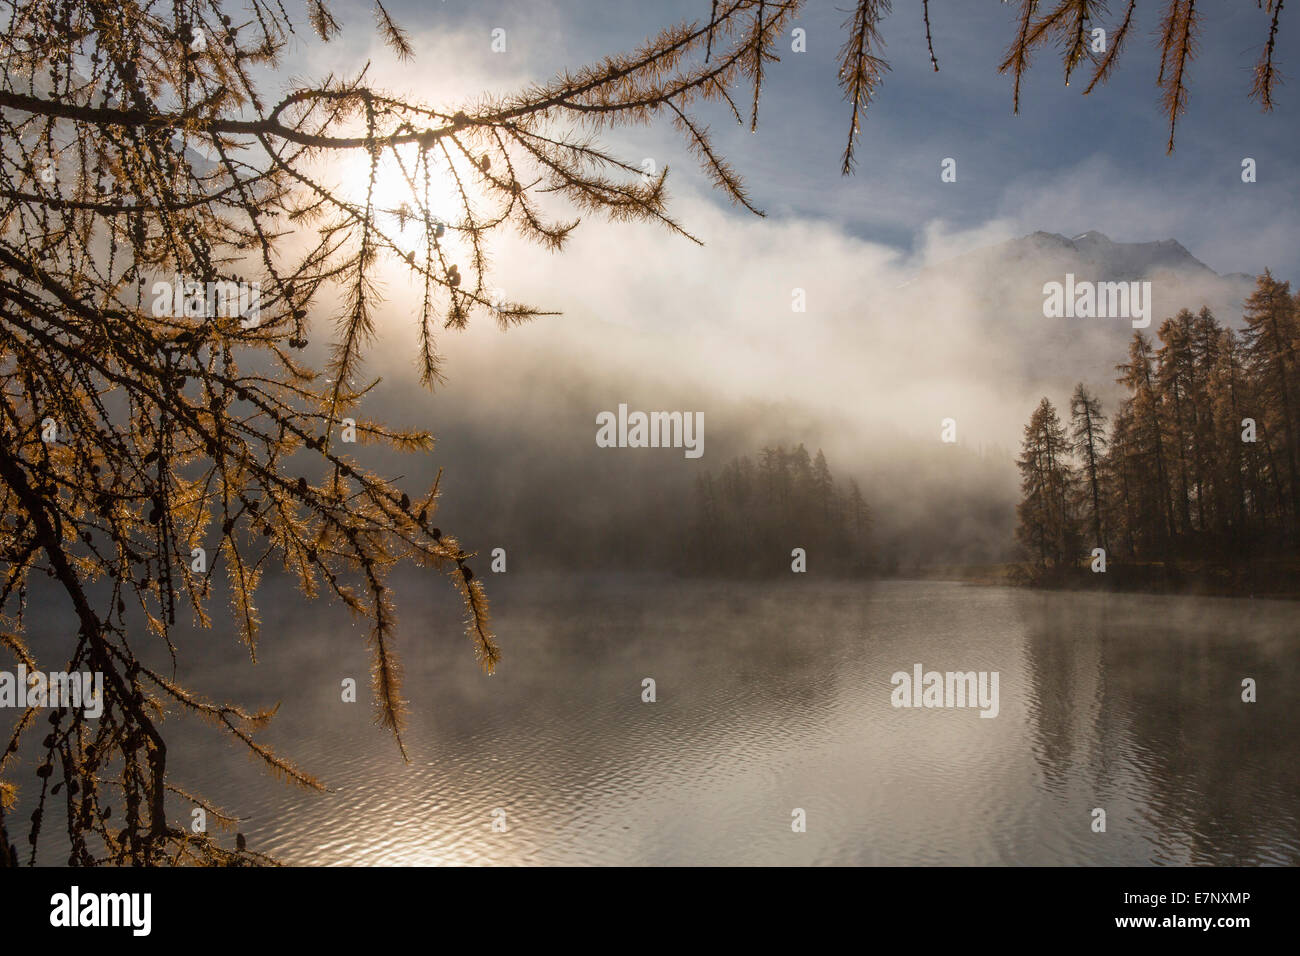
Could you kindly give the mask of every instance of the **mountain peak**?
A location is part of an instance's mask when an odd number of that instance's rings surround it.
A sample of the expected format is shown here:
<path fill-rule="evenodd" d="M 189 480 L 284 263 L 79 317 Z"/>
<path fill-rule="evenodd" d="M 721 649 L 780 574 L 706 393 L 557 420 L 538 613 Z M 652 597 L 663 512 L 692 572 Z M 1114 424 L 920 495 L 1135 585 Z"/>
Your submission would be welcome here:
<path fill-rule="evenodd" d="M 1170 239 L 1142 242 L 1119 242 L 1096 230 L 1091 230 L 1070 238 L 1060 234 L 1040 230 L 1005 244 L 1004 248 L 1019 256 L 1027 254 L 1047 254 L 1055 256 L 1080 257 L 1079 267 L 1087 265 L 1103 273 L 1113 272 L 1135 278 L 1160 270 L 1187 271 L 1195 273 L 1212 273 L 1211 269 L 1196 258 L 1178 240 Z"/>

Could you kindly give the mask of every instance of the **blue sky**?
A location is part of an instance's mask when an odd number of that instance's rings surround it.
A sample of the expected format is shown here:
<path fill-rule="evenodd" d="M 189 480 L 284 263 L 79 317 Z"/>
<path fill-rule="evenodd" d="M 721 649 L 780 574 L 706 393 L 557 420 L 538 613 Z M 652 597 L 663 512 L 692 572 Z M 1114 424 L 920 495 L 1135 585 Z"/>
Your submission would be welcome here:
<path fill-rule="evenodd" d="M 1122 65 L 1108 85 L 1084 97 L 1079 79 L 1065 89 L 1059 60 L 1045 48 L 1027 79 L 1019 116 L 1011 114 L 1011 80 L 995 69 L 1014 27 L 1015 7 L 971 0 L 936 0 L 930 6 L 940 73 L 930 70 L 918 1 L 898 2 L 882 27 L 891 71 L 864 124 L 856 176 L 840 177 L 839 162 L 849 111 L 836 86 L 836 59 L 847 4 L 812 0 L 797 24 L 807 29 L 808 53 L 786 53 L 770 72 L 756 136 L 720 115 L 712 118 L 717 140 L 769 215 L 817 218 L 836 223 L 855 236 L 911 252 L 937 222 L 954 231 L 976 230 L 996 220 L 1015 233 L 1042 229 L 1071 234 L 1096 229 L 1122 240 L 1177 238 L 1216 270 L 1254 272 L 1267 265 L 1287 277 L 1300 273 L 1295 168 L 1299 90 L 1283 85 L 1271 115 L 1247 99 L 1252 66 L 1267 36 L 1268 18 L 1249 2 L 1204 4 L 1200 50 L 1191 76 L 1189 110 L 1180 118 L 1176 152 L 1165 156 L 1166 127 L 1157 103 L 1154 4 L 1143 3 Z M 428 59 L 435 43 L 441 65 L 453 37 L 457 72 L 500 79 L 499 90 L 632 47 L 670 21 L 708 16 L 707 0 L 637 3 L 614 0 L 394 0 L 388 8 L 417 37 L 417 70 L 438 70 Z M 704 190 L 703 179 L 667 127 L 616 136 L 628 150 L 662 156 L 675 167 L 674 189 Z M 350 57 L 388 58 L 373 36 L 368 8 L 361 3 L 337 6 L 345 31 Z M 1284 74 L 1295 68 L 1293 33 L 1284 12 L 1278 54 Z M 958 159 L 958 183 L 941 184 L 938 165 L 945 156 Z M 507 29 L 509 53 L 491 54 L 488 35 L 495 26 Z M 1239 165 L 1246 155 L 1258 160 L 1258 183 L 1241 184 Z M 437 102 L 439 89 L 417 91 Z M 1113 13 L 1101 25 L 1118 24 Z"/>

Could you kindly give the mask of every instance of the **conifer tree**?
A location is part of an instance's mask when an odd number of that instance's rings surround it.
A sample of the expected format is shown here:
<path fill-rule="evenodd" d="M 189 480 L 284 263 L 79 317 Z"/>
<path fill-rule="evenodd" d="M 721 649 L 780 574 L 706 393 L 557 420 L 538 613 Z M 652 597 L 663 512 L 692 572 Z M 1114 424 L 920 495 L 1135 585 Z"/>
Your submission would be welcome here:
<path fill-rule="evenodd" d="M 823 524 L 828 526 L 833 519 L 835 506 L 835 491 L 833 478 L 823 451 L 819 448 L 813 463 L 812 480 L 812 488 L 819 514 Z"/>
<path fill-rule="evenodd" d="M 1192 334 L 1193 314 L 1184 308 L 1175 317 L 1164 321 L 1157 332 L 1162 344 L 1157 353 L 1158 369 L 1156 379 L 1159 388 L 1161 403 L 1168 411 L 1163 420 L 1166 430 L 1163 436 L 1164 446 L 1171 451 L 1178 483 L 1176 491 L 1178 532 L 1185 536 L 1193 533 L 1192 510 L 1191 448 L 1196 432 L 1197 401 Z"/>
<path fill-rule="evenodd" d="M 852 531 L 859 540 L 863 540 L 870 531 L 872 520 L 870 511 L 856 479 L 849 477 L 848 482 L 849 488 L 847 506 L 847 513 Z"/>
<path fill-rule="evenodd" d="M 1122 539 L 1126 555 L 1135 556 L 1139 553 L 1138 544 L 1142 531 L 1139 515 L 1140 504 L 1137 493 L 1139 457 L 1135 448 L 1135 428 L 1131 401 L 1121 405 L 1114 418 L 1109 437 L 1109 449 L 1103 463 L 1103 472 L 1108 480 L 1107 512 L 1111 517 L 1113 533 L 1117 521 L 1122 531 L 1122 536 L 1112 533 L 1112 539 L 1118 544 Z"/>
<path fill-rule="evenodd" d="M 1297 412 L 1300 407 L 1300 374 L 1297 370 L 1297 341 L 1300 337 L 1295 300 L 1291 296 L 1289 283 L 1276 281 L 1267 270 L 1257 280 L 1256 288 L 1245 301 L 1245 327 L 1242 332 L 1244 356 L 1257 383 L 1258 395 L 1265 411 L 1264 425 L 1266 445 L 1274 455 L 1275 479 L 1278 486 L 1286 491 L 1280 496 L 1295 544 L 1300 547 L 1300 476 L 1300 448 L 1297 443 L 1300 432 Z"/>
<path fill-rule="evenodd" d="M 1135 427 L 1130 445 L 1131 452 L 1147 460 L 1152 469 L 1140 478 L 1139 496 L 1153 504 L 1156 510 L 1154 516 L 1155 538 L 1161 551 L 1167 553 L 1174 534 L 1170 489 L 1167 479 L 1164 415 L 1159 391 L 1156 386 L 1154 370 L 1155 357 L 1149 340 L 1139 331 L 1135 331 L 1129 348 L 1129 361 L 1116 366 L 1121 375 L 1118 381 L 1128 387 L 1133 394 L 1128 400 L 1132 406 Z"/>
<path fill-rule="evenodd" d="M 1081 489 L 1087 500 L 1086 512 L 1094 546 L 1107 548 L 1103 517 L 1102 464 L 1107 446 L 1105 427 L 1106 419 L 1102 411 L 1100 402 L 1082 383 L 1078 383 L 1071 398 L 1072 450 L 1082 465 Z"/>
<path fill-rule="evenodd" d="M 1221 335 L 1219 352 L 1210 373 L 1210 392 L 1216 442 L 1215 452 L 1222 484 L 1222 497 L 1225 504 L 1218 516 L 1235 555 L 1243 555 L 1249 544 L 1253 511 L 1258 512 L 1260 493 L 1257 483 L 1259 468 L 1258 456 L 1253 451 L 1258 445 L 1242 442 L 1240 435 L 1245 410 L 1251 403 L 1248 398 L 1239 338 L 1233 330 L 1225 329 Z"/>
<path fill-rule="evenodd" d="M 1075 560 L 1078 544 L 1075 525 L 1069 503 L 1074 480 L 1069 460 L 1069 443 L 1055 408 L 1048 398 L 1044 397 L 1026 425 L 1018 465 L 1021 476 L 1022 500 L 1017 509 L 1019 520 L 1017 537 L 1034 558 L 1040 568 L 1061 567 Z"/>
<path fill-rule="evenodd" d="M 1192 335 L 1193 371 L 1191 380 L 1194 390 L 1192 447 L 1198 517 L 1202 532 L 1217 535 L 1226 531 L 1230 520 L 1224 516 L 1230 512 L 1229 463 L 1239 455 L 1237 449 L 1228 449 L 1227 442 L 1232 436 L 1231 431 L 1224 429 L 1219 407 L 1214 398 L 1218 370 L 1222 356 L 1225 331 L 1208 307 L 1202 307 L 1194 319 Z"/>

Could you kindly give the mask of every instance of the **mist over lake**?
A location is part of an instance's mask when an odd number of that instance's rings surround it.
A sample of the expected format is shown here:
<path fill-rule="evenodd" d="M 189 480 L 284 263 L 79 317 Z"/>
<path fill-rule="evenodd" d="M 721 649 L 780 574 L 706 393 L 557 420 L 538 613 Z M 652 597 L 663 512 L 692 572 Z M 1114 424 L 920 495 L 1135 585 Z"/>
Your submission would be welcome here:
<path fill-rule="evenodd" d="M 265 740 L 332 787 L 329 794 L 304 793 L 278 783 L 219 735 L 188 720 L 171 757 L 177 776 L 222 804 L 239 802 L 242 832 L 290 864 L 1020 864 L 1067 865 L 1297 864 L 1300 859 L 1300 742 L 1290 730 L 1288 692 L 1300 677 L 1294 653 L 1294 606 L 1286 602 L 1130 595 L 1067 594 L 922 581 L 719 582 L 646 575 L 498 575 L 492 592 L 506 656 L 496 677 L 482 675 L 455 623 L 455 604 L 414 579 L 401 582 L 404 661 L 411 712 L 405 766 L 390 736 L 372 724 L 364 693 L 368 662 L 363 643 L 339 612 L 267 600 L 265 636 L 255 668 L 215 633 L 187 642 L 181 676 L 204 692 L 281 708 Z M 983 720 L 977 710 L 892 708 L 890 676 L 917 663 L 928 669 L 1000 672 L 999 714 Z M 338 686 L 349 675 L 364 688 L 361 704 L 342 704 Z M 1258 703 L 1241 702 L 1242 677 L 1256 679 Z M 791 812 L 805 810 L 807 833 L 791 832 Z M 1106 809 L 1106 833 L 1091 831 L 1093 809 Z M 656 702 L 641 701 L 646 676 L 656 681 Z M 491 829 L 496 809 L 505 810 L 506 832 Z M 177 801 L 173 814 L 183 822 L 190 807 Z"/>

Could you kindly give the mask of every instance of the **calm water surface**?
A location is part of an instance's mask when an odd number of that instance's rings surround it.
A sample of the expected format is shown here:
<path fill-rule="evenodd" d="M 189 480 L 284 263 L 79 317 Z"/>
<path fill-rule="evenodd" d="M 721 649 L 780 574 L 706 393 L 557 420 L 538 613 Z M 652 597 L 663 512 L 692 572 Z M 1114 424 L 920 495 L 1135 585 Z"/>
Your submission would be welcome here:
<path fill-rule="evenodd" d="M 1300 665 L 1297 605 L 1285 602 L 1138 596 L 1049 594 L 937 582 L 723 583 L 644 578 L 525 579 L 489 581 L 505 659 L 491 679 L 476 668 L 454 600 L 404 588 L 400 634 L 410 708 L 405 765 L 391 739 L 371 722 L 363 625 L 352 629 L 334 610 L 264 602 L 265 635 L 256 668 L 217 630 L 188 650 L 182 678 L 215 696 L 282 706 L 265 740 L 333 788 L 327 795 L 298 791 L 266 777 L 246 754 L 207 729 L 195 730 L 170 758 L 179 780 L 240 815 L 251 846 L 297 864 L 1300 864 L 1300 742 L 1295 707 Z M 973 709 L 895 709 L 890 676 L 919 662 L 929 671 L 999 671 L 1000 714 L 985 720 Z M 340 680 L 357 677 L 362 703 L 341 703 Z M 1258 681 L 1258 703 L 1240 701 L 1242 678 Z M 807 833 L 791 832 L 791 809 L 806 810 Z M 1092 809 L 1107 812 L 1107 833 L 1091 832 Z M 640 700 L 645 677 L 656 680 L 657 702 Z M 494 809 L 505 809 L 508 832 L 492 832 Z"/>

